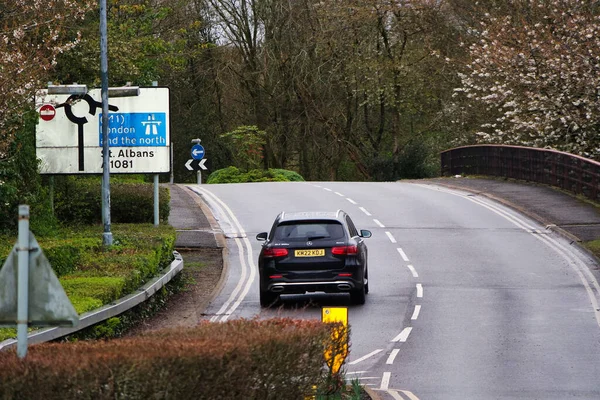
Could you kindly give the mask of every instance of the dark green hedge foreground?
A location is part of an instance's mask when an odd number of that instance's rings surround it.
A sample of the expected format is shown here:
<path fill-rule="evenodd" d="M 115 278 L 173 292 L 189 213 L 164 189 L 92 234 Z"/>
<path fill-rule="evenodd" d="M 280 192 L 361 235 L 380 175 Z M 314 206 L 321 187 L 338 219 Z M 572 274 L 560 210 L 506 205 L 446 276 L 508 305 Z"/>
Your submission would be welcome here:
<path fill-rule="evenodd" d="M 341 387 L 331 383 L 336 382 L 326 365 L 323 354 L 325 348 L 340 348 L 344 345 L 330 333 L 335 324 L 325 324 L 317 320 L 294 320 L 290 319 L 248 320 L 243 319 L 219 323 L 204 323 L 194 328 L 164 330 L 133 338 L 104 341 L 66 343 L 50 343 L 30 346 L 25 360 L 18 359 L 14 351 L 0 352 L 0 399 L 97 399 L 278 399 L 337 398 L 343 397 L 323 397 L 323 393 L 340 393 Z"/>

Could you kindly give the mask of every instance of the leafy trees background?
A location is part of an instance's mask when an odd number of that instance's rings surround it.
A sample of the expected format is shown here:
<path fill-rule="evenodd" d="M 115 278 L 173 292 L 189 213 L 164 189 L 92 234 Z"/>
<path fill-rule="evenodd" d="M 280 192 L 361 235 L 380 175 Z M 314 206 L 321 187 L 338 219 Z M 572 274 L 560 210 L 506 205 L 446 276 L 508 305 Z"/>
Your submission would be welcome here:
<path fill-rule="evenodd" d="M 294 169 L 308 180 L 390 180 L 437 175 L 439 151 L 456 145 L 474 143 L 502 143 L 555 148 L 598 159 L 600 155 L 598 134 L 599 100 L 600 23 L 597 3 L 581 0 L 500 0 L 475 2 L 468 0 L 318 0 L 108 0 L 109 76 L 111 87 L 127 84 L 149 86 L 155 81 L 171 89 L 171 128 L 174 151 L 175 181 L 195 181 L 195 174 L 185 168 L 193 138 L 202 138 L 211 171 L 230 166 Z M 51 0 L 45 3 L 18 1 L 0 5 L 0 82 L 0 207 L 10 207 L 20 198 L 33 192 L 43 197 L 43 184 L 34 179 L 26 185 L 18 180 L 26 173 L 16 156 L 29 153 L 35 118 L 27 125 L 27 113 L 35 110 L 32 93 L 49 81 L 99 86 L 99 35 L 97 3 L 83 0 Z M 248 147 L 252 143 L 252 158 L 248 159 Z"/>

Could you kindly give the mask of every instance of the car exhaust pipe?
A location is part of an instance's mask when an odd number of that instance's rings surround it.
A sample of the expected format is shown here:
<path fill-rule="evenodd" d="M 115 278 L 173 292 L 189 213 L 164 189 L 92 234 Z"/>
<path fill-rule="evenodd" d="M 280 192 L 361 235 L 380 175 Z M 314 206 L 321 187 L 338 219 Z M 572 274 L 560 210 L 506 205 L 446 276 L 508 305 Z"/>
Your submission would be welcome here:
<path fill-rule="evenodd" d="M 284 291 L 284 288 L 281 286 L 276 286 L 272 287 L 271 291 L 275 293 L 279 293 Z"/>
<path fill-rule="evenodd" d="M 338 284 L 337 287 L 340 291 L 349 291 L 351 288 L 352 287 L 348 284 Z"/>

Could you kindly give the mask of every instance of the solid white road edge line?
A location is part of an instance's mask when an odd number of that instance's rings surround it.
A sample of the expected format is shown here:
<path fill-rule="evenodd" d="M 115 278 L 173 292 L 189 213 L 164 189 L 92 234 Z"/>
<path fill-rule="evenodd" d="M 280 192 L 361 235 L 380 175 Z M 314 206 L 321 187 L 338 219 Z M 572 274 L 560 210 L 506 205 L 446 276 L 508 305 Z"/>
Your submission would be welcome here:
<path fill-rule="evenodd" d="M 600 327 L 600 306 L 597 298 L 589 283 L 590 281 L 600 296 L 600 287 L 597 280 L 589 270 L 586 264 L 570 249 L 564 246 L 557 240 L 543 235 L 539 235 L 539 230 L 529 224 L 525 221 L 492 204 L 487 203 L 480 199 L 476 199 L 469 197 L 469 200 L 486 208 L 506 219 L 527 232 L 533 235 L 533 237 L 539 240 L 559 254 L 578 275 L 587 293 L 594 310 L 596 321 Z M 588 279 L 583 275 L 587 275 Z"/>
<path fill-rule="evenodd" d="M 572 250 L 564 246 L 554 239 L 537 234 L 539 230 L 533 227 L 525 221 L 499 207 L 492 203 L 485 202 L 481 199 L 475 198 L 472 196 L 467 196 L 463 193 L 439 187 L 431 187 L 431 185 L 425 185 L 417 184 L 417 185 L 430 190 L 440 191 L 457 196 L 461 197 L 480 205 L 501 216 L 532 235 L 537 239 L 544 243 L 560 255 L 578 275 L 586 291 L 591 302 L 597 323 L 600 327 L 600 308 L 598 300 L 594 292 L 589 283 L 590 281 L 600 296 L 600 285 L 587 266 Z M 586 280 L 585 274 L 588 278 Z"/>
<path fill-rule="evenodd" d="M 349 365 L 355 365 L 381 352 L 384 349 L 379 349 L 375 350 L 370 353 L 369 353 L 362 357 L 349 363 Z"/>
<path fill-rule="evenodd" d="M 220 309 L 216 318 L 225 311 L 224 315 L 221 317 L 221 321 L 226 321 L 233 313 L 241 303 L 247 294 L 255 278 L 257 269 L 252 258 L 252 251 L 250 243 L 248 239 L 244 238 L 243 243 L 248 251 L 244 252 L 244 247 L 237 237 L 236 242 L 238 247 L 240 260 L 242 268 L 242 273 L 236 287 L 224 305 Z M 245 236 L 245 232 L 232 211 L 223 201 L 214 194 L 206 189 L 196 186 L 192 190 L 197 189 L 216 202 L 224 209 L 242 237 Z M 244 286 L 245 281 L 245 286 L 238 298 L 237 298 L 240 288 Z M 248 259 L 248 265 L 244 260 L 243 255 L 246 254 Z M 250 278 L 246 279 L 248 268 L 250 271 Z M 233 305 L 229 306 L 233 301 Z"/>
<path fill-rule="evenodd" d="M 250 289 L 252 283 L 255 277 L 257 269 L 256 265 L 254 263 L 254 258 L 253 253 L 250 242 L 247 238 L 244 238 L 244 242 L 246 246 L 247 252 L 247 258 L 248 264 L 250 268 L 251 274 L 250 278 L 247 282 L 245 287 L 238 299 L 230 309 L 225 317 L 222 318 L 222 321 L 225 321 L 241 303 L 247 295 Z"/>

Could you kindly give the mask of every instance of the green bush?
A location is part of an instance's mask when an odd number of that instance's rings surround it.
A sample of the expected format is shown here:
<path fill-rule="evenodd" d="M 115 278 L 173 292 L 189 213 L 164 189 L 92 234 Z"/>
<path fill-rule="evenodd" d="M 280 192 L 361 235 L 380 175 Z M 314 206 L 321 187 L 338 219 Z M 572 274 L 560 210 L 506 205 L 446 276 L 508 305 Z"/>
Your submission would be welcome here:
<path fill-rule="evenodd" d="M 100 178 L 94 177 L 74 177 L 70 176 L 57 180 L 56 189 L 55 212 L 59 220 L 65 224 L 91 224 L 102 223 L 102 187 Z M 126 181 L 119 181 L 110 184 L 111 208 L 111 223 L 152 223 L 154 219 L 154 184 Z M 159 187 L 159 217 L 162 222 L 167 222 L 170 210 L 170 194 L 167 187 Z"/>
<path fill-rule="evenodd" d="M 234 166 L 231 166 L 226 168 L 215 171 L 208 178 L 207 183 L 211 184 L 228 183 L 257 182 L 267 182 L 278 181 L 282 182 L 289 181 L 304 181 L 301 175 L 293 171 L 278 169 L 270 169 L 266 170 L 254 169 L 244 173 Z"/>
<path fill-rule="evenodd" d="M 42 180 L 38 172 L 38 162 L 35 151 L 35 125 L 40 115 L 33 109 L 18 115 L 13 122 L 18 125 L 15 138 L 10 145 L 7 152 L 8 156 L 0 161 L 0 232 L 7 233 L 15 233 L 17 229 L 18 213 L 18 205 L 25 204 L 30 205 L 30 229 L 37 234 L 51 234 L 58 226 L 58 222 L 51 211 L 49 197 L 46 188 L 42 186 Z"/>
<path fill-rule="evenodd" d="M 241 177 L 242 173 L 238 168 L 233 166 L 229 166 L 229 167 L 212 172 L 207 180 L 207 184 L 228 183 L 238 183 L 242 182 Z"/>
<path fill-rule="evenodd" d="M 125 286 L 125 280 L 120 277 L 64 277 L 59 280 L 69 299 L 71 296 L 79 298 L 87 297 L 99 300 L 102 304 L 106 304 L 118 299 L 126 293 L 124 290 Z"/>
<path fill-rule="evenodd" d="M 285 177 L 287 181 L 304 181 L 304 179 L 301 175 L 294 171 L 282 169 L 270 169 L 273 173 L 277 175 L 281 175 Z"/>

